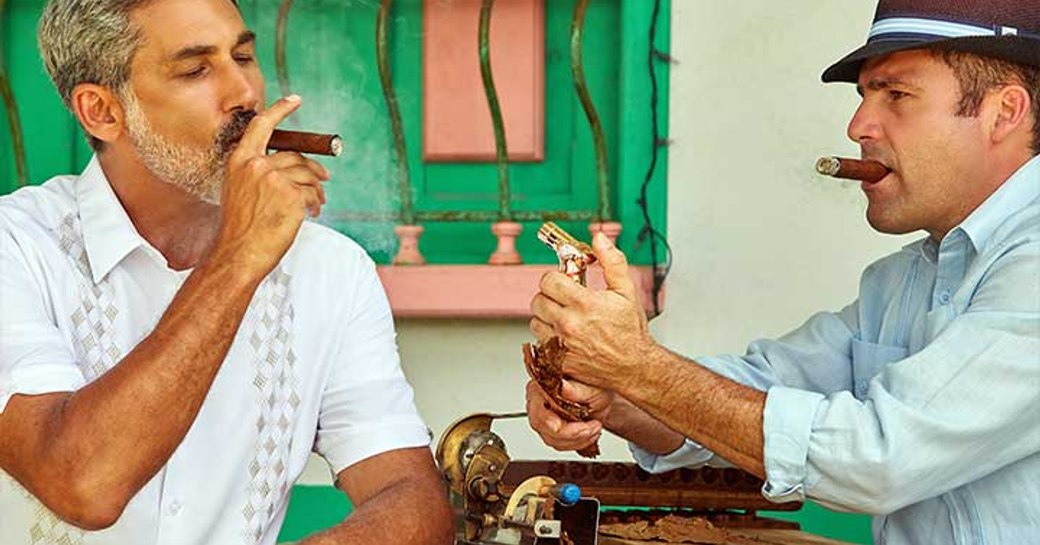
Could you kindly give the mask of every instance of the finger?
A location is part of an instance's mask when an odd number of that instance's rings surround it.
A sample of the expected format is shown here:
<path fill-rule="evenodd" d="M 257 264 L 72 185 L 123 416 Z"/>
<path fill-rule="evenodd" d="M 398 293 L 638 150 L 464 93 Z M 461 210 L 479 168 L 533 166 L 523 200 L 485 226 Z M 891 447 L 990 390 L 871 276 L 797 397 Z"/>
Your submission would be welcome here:
<path fill-rule="evenodd" d="M 601 393 L 600 389 L 588 385 L 581 382 L 562 379 L 561 395 L 566 399 L 577 402 L 586 403 L 597 395 Z"/>
<path fill-rule="evenodd" d="M 585 296 L 587 289 L 571 279 L 562 273 L 553 271 L 544 274 L 541 279 L 539 285 L 540 292 L 555 301 L 565 306 L 574 305 L 580 298 Z"/>
<path fill-rule="evenodd" d="M 546 399 L 542 394 L 541 390 L 536 384 L 533 388 L 529 382 L 528 389 L 527 403 L 528 421 L 530 426 L 540 435 L 552 437 L 564 424 L 563 420 L 557 415 L 550 410 L 546 408 Z"/>
<path fill-rule="evenodd" d="M 598 231 L 593 239 L 593 251 L 602 267 L 604 279 L 608 289 L 617 292 L 630 301 L 639 302 L 635 287 L 629 275 L 627 258 L 610 240 L 604 233 Z"/>
<path fill-rule="evenodd" d="M 252 119 L 243 135 L 236 152 L 250 158 L 266 155 L 267 144 L 275 127 L 299 107 L 302 99 L 297 95 L 293 94 L 278 100 L 268 108 L 261 112 Z"/>
<path fill-rule="evenodd" d="M 558 450 L 577 450 L 594 442 L 600 437 L 602 428 L 589 422 L 566 422 L 557 431 L 535 430 L 546 444 Z"/>
<path fill-rule="evenodd" d="M 301 208 L 307 210 L 310 217 L 317 217 L 320 213 L 322 201 L 317 189 L 313 186 L 306 184 L 298 184 L 294 183 L 293 185 L 296 191 L 297 200 Z"/>
<path fill-rule="evenodd" d="M 555 334 L 552 325 L 534 316 L 529 323 L 529 328 L 532 333 L 537 338 L 539 343 L 543 342 Z"/>
<path fill-rule="evenodd" d="M 268 156 L 268 161 L 274 168 L 279 169 L 300 166 L 304 166 L 311 170 L 318 179 L 327 180 L 330 178 L 330 173 L 326 167 L 320 163 L 297 152 L 283 151 L 279 151 Z"/>
<path fill-rule="evenodd" d="M 278 171 L 282 179 L 291 182 L 298 191 L 312 191 L 317 197 L 318 204 L 324 204 L 326 201 L 324 188 L 322 184 L 323 180 L 317 179 L 312 171 L 304 165 L 292 167 Z"/>
<path fill-rule="evenodd" d="M 595 421 L 589 421 L 587 422 L 566 422 L 553 434 L 551 438 L 555 446 L 568 450 L 576 450 L 591 443 L 594 439 L 599 437 L 602 429 L 600 424 Z"/>
<path fill-rule="evenodd" d="M 535 319 L 542 321 L 550 327 L 558 321 L 563 309 L 560 304 L 541 293 L 535 295 L 531 302 L 530 307 L 531 312 Z"/>

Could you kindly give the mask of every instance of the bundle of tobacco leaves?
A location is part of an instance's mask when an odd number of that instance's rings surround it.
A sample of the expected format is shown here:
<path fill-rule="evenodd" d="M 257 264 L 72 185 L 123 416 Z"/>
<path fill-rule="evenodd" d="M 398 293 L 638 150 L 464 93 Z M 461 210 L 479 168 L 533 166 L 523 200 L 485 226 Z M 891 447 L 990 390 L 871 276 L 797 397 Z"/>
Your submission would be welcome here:
<path fill-rule="evenodd" d="M 587 421 L 592 418 L 588 404 L 572 401 L 563 397 L 562 390 L 563 371 L 562 366 L 566 349 L 559 337 L 554 336 L 536 345 L 523 343 L 523 356 L 526 369 L 530 377 L 537 382 L 550 399 L 546 406 L 568 422 Z M 580 455 L 587 458 L 594 458 L 601 454 L 597 443 L 576 451 Z"/>

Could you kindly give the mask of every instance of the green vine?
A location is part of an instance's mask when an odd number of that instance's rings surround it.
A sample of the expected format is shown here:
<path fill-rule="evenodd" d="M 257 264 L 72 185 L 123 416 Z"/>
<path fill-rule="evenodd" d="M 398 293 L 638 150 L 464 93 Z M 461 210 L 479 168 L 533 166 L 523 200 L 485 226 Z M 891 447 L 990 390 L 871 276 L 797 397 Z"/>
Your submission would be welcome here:
<path fill-rule="evenodd" d="M 490 56 L 489 33 L 491 13 L 495 0 L 483 0 L 480 16 L 479 37 L 478 42 L 480 61 L 481 75 L 494 129 L 499 187 L 499 221 L 513 221 L 513 215 L 511 208 L 511 192 L 509 180 L 508 155 L 505 131 L 499 102 L 493 79 Z"/>
<path fill-rule="evenodd" d="M 391 128 L 397 159 L 398 188 L 400 197 L 401 220 L 404 225 L 414 225 L 416 220 L 413 208 L 411 182 L 402 119 L 397 98 L 393 87 L 391 67 L 389 62 L 388 31 L 388 23 L 393 0 L 381 0 L 377 18 L 376 33 L 378 70 L 383 93 L 391 123 Z"/>
<path fill-rule="evenodd" d="M 5 14 L 6 0 L 0 0 L 0 94 L 3 100 L 9 128 L 12 140 L 12 150 L 15 162 L 18 188 L 28 184 L 28 168 L 26 159 L 23 134 L 16 102 L 6 68 L 6 53 L 4 47 L 5 42 L 2 31 Z"/>
<path fill-rule="evenodd" d="M 584 65 L 582 51 L 584 26 L 589 0 L 578 0 L 574 10 L 571 25 L 571 72 L 577 94 L 587 117 L 591 130 L 595 148 L 599 201 L 599 221 L 609 221 L 613 219 L 613 214 L 610 199 L 609 177 L 607 152 L 604 134 L 599 117 L 591 98 L 584 73 Z"/>

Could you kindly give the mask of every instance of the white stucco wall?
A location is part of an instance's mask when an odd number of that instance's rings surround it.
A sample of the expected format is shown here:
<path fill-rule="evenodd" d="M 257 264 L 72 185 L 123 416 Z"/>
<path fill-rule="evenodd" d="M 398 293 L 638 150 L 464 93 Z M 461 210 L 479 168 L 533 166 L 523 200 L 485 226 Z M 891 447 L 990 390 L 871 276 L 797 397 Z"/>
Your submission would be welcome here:
<path fill-rule="evenodd" d="M 669 178 L 669 238 L 676 255 L 668 282 L 665 313 L 651 324 L 661 342 L 687 355 L 742 350 L 753 337 L 776 335 L 796 326 L 817 309 L 838 309 L 854 298 L 860 270 L 867 264 L 910 240 L 875 234 L 864 221 L 865 201 L 856 184 L 822 179 L 812 172 L 816 157 L 827 154 L 858 154 L 858 148 L 845 138 L 845 125 L 859 100 L 852 85 L 822 85 L 818 79 L 823 68 L 863 41 L 873 12 L 875 0 L 735 0 L 673 0 L 671 52 L 679 63 L 672 67 Z M 456 418 L 477 411 L 504 412 L 522 410 L 524 375 L 518 347 L 530 338 L 523 321 L 404 320 L 397 324 L 404 369 L 415 388 L 419 409 L 437 436 Z M 515 459 L 555 457 L 521 421 L 495 424 Z M 606 438 L 601 445 L 607 459 L 627 459 L 627 452 L 621 441 Z M 327 469 L 312 463 L 305 480 L 327 483 Z"/>

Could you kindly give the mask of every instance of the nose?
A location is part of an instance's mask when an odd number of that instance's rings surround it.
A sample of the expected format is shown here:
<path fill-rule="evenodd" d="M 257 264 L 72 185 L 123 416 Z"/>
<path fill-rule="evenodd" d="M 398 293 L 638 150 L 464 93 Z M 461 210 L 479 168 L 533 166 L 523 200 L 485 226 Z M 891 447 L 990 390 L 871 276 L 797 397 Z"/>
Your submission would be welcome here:
<path fill-rule="evenodd" d="M 861 144 L 867 141 L 879 139 L 880 133 L 880 127 L 875 110 L 865 97 L 861 102 L 853 116 L 850 120 L 847 129 L 847 134 L 848 138 L 857 143 Z"/>
<path fill-rule="evenodd" d="M 227 70 L 224 85 L 224 111 L 243 110 L 257 110 L 262 98 L 263 81 L 259 76 L 252 73 L 249 68 L 233 64 Z"/>

